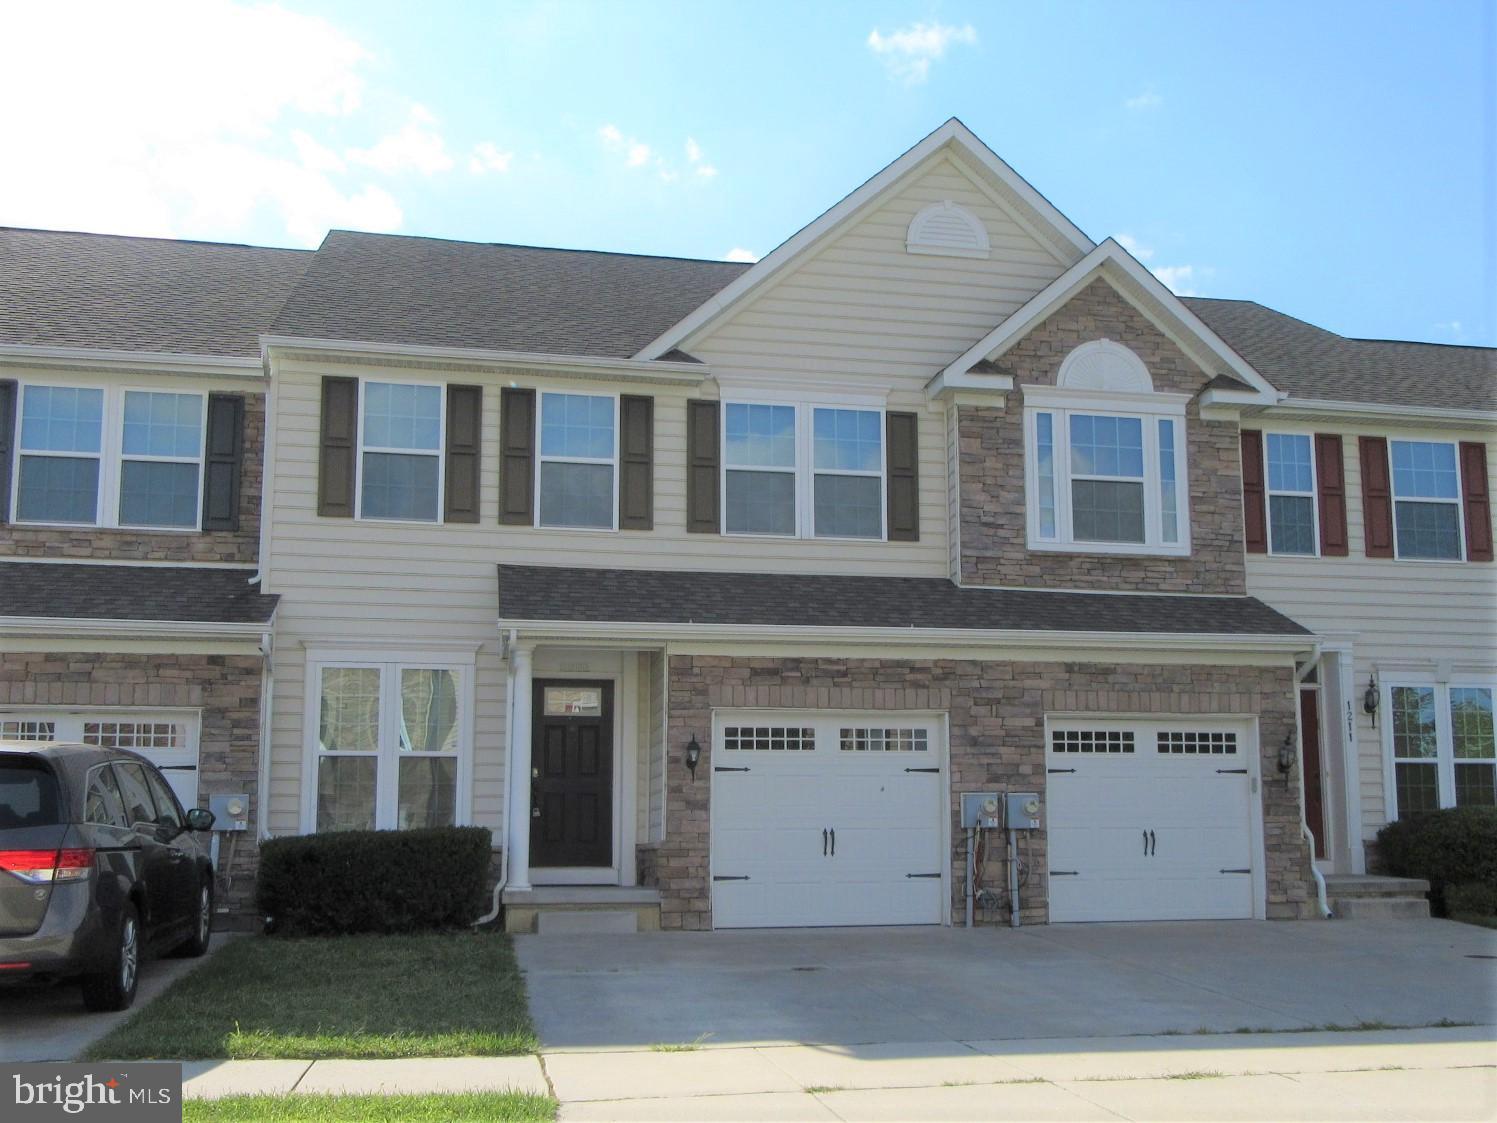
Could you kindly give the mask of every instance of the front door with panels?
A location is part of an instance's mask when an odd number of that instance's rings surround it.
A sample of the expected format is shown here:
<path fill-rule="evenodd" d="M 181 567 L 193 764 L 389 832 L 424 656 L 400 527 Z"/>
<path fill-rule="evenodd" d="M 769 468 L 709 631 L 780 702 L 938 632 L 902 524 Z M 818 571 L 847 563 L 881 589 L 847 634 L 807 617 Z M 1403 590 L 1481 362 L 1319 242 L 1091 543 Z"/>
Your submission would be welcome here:
<path fill-rule="evenodd" d="M 1052 922 L 1253 918 L 1256 898 L 1252 814 L 1254 791 L 1253 748 L 1248 728 L 1240 723 L 1095 719 L 1051 720 L 1047 753 L 1049 909 Z"/>
<path fill-rule="evenodd" d="M 578 867 L 601 868 L 613 866 L 613 685 L 605 681 L 536 681 L 533 704 L 531 865 L 546 868 Z"/>

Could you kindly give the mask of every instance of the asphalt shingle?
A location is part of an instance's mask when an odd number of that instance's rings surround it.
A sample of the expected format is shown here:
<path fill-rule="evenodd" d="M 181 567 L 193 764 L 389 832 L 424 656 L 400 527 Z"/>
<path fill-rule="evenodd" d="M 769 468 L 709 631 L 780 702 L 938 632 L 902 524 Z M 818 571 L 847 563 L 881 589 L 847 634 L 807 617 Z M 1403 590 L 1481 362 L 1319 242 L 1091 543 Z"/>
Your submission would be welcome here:
<path fill-rule="evenodd" d="M 0 617 L 264 624 L 272 618 L 279 597 L 262 593 L 250 581 L 252 570 L 191 567 L 81 564 L 7 561 L 0 564 Z"/>

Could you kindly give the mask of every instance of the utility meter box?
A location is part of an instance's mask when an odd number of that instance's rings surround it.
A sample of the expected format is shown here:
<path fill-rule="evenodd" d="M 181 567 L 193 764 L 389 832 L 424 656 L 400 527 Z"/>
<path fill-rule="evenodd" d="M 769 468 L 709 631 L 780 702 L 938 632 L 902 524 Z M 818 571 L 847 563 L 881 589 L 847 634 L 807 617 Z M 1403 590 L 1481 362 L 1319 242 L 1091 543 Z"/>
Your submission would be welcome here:
<path fill-rule="evenodd" d="M 963 792 L 961 796 L 961 826 L 965 829 L 1000 829 L 1002 825 L 1001 820 L 1001 794 L 994 792 Z"/>
<path fill-rule="evenodd" d="M 250 802 L 247 794 L 209 795 L 209 809 L 215 816 L 213 827 L 213 831 L 243 831 L 248 829 L 248 813 Z"/>
<path fill-rule="evenodd" d="M 1006 805 L 1005 810 L 1007 828 L 1011 830 L 1034 830 L 1040 827 L 1041 802 L 1038 793 L 1025 793 L 1011 792 L 1006 795 Z"/>

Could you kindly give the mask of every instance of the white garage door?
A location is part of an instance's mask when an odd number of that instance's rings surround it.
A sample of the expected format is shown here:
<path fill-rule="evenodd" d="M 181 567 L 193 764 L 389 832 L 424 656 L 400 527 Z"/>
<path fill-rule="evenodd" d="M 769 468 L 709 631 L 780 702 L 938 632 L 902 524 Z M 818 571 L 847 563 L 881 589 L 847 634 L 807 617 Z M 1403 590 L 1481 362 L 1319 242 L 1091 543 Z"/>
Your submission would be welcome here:
<path fill-rule="evenodd" d="M 942 836 L 947 786 L 940 722 L 927 715 L 911 719 L 891 714 L 835 716 L 749 712 L 718 715 L 713 759 L 711 814 L 714 925 L 719 928 L 752 927 L 938 924 L 944 920 L 945 866 Z"/>
<path fill-rule="evenodd" d="M 196 713 L 146 711 L 137 709 L 68 711 L 34 709 L 30 710 L 0 710 L 0 740 L 79 742 L 109 748 L 125 749 L 139 753 L 160 769 L 185 809 L 198 807 L 198 748 Z"/>
<path fill-rule="evenodd" d="M 1114 721 L 1082 718 L 1048 721 L 1047 776 L 1050 918 L 1054 921 L 1094 921 L 1251 918 L 1255 915 L 1257 858 L 1253 844 L 1254 742 L 1248 725 L 1215 721 Z"/>

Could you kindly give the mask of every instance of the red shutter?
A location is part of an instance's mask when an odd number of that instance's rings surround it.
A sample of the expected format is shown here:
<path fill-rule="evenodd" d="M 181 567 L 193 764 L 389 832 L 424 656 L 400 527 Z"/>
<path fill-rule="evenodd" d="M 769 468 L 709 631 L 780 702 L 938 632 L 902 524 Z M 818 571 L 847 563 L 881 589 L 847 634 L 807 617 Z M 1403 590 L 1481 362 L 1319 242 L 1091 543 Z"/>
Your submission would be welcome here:
<path fill-rule="evenodd" d="M 1383 437 L 1361 436 L 1359 440 L 1359 455 L 1361 472 L 1365 553 L 1367 557 L 1388 558 L 1394 557 L 1393 536 L 1393 517 L 1387 442 Z"/>
<path fill-rule="evenodd" d="M 1494 560 L 1492 522 L 1486 452 L 1483 442 L 1460 442 L 1459 450 L 1466 535 L 1467 561 L 1490 562 Z"/>
<path fill-rule="evenodd" d="M 1347 515 L 1342 437 L 1334 434 L 1315 434 L 1314 441 L 1319 512 L 1320 551 L 1323 556 L 1346 556 L 1348 552 Z"/>
<path fill-rule="evenodd" d="M 1268 548 L 1264 479 L 1263 444 L 1261 430 L 1242 430 L 1240 434 L 1241 448 L 1243 500 L 1246 551 L 1256 553 L 1266 553 Z"/>

